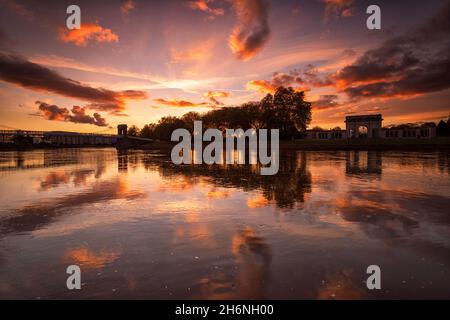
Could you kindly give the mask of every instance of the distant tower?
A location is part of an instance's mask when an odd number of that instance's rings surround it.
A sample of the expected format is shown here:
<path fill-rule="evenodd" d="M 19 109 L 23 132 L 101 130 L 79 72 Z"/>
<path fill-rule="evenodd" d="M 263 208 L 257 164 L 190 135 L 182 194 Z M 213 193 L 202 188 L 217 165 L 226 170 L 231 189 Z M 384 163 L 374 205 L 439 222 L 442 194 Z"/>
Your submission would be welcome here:
<path fill-rule="evenodd" d="M 125 124 L 121 124 L 117 126 L 118 130 L 118 135 L 121 136 L 127 136 L 127 125 Z"/>

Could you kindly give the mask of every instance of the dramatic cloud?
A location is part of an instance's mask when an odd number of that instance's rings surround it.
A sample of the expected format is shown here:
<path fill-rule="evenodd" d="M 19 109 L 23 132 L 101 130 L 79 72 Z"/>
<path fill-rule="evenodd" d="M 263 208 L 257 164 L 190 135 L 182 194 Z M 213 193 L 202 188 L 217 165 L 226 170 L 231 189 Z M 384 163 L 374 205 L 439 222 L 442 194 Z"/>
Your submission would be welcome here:
<path fill-rule="evenodd" d="M 127 0 L 123 2 L 120 8 L 122 15 L 126 18 L 129 16 L 130 12 L 134 10 L 135 8 L 135 4 L 133 0 Z"/>
<path fill-rule="evenodd" d="M 76 123 L 87 124 L 91 124 L 102 127 L 109 126 L 105 119 L 99 114 L 94 112 L 93 116 L 87 115 L 84 108 L 79 106 L 74 106 L 70 112 L 67 108 L 62 108 L 55 105 L 51 105 L 44 102 L 36 101 L 36 104 L 39 105 L 39 109 L 43 117 L 48 120 L 59 121 L 64 121 Z"/>
<path fill-rule="evenodd" d="M 160 98 L 157 98 L 152 100 L 160 104 L 171 107 L 178 107 L 182 108 L 187 107 L 211 107 L 213 106 L 209 103 L 204 102 L 198 103 L 193 102 L 189 101 L 176 99 L 172 99 L 168 100 Z"/>
<path fill-rule="evenodd" d="M 336 95 L 321 95 L 319 100 L 313 101 L 312 104 L 312 108 L 315 110 L 323 110 L 333 108 L 339 106 L 339 103 L 335 100 L 339 97 Z"/>
<path fill-rule="evenodd" d="M 33 20 L 34 16 L 33 12 L 28 9 L 23 5 L 14 0 L 0 0 L 0 4 L 4 5 L 17 14 L 29 20 Z"/>
<path fill-rule="evenodd" d="M 38 101 L 34 102 L 39 105 L 39 109 L 42 113 L 43 117 L 48 120 L 61 121 L 65 121 L 70 115 L 70 111 L 66 108 L 61 108 L 55 105 L 50 105 L 46 103 Z"/>
<path fill-rule="evenodd" d="M 229 44 L 232 51 L 238 59 L 244 60 L 248 60 L 260 52 L 268 40 L 270 35 L 270 28 L 268 22 L 268 5 L 266 1 L 262 0 L 233 0 L 233 6 L 239 21 L 237 26 L 233 30 L 229 40 Z"/>
<path fill-rule="evenodd" d="M 55 72 L 38 64 L 33 63 L 20 56 L 0 52 L 0 79 L 20 86 L 26 88 L 34 90 L 52 92 L 66 97 L 77 98 L 91 102 L 90 108 L 104 111 L 117 112 L 125 110 L 126 100 L 139 100 L 147 98 L 146 92 L 133 90 L 119 91 L 114 91 L 102 88 L 94 88 L 83 84 L 72 79 L 66 78 Z"/>
<path fill-rule="evenodd" d="M 246 85 L 246 89 L 249 90 L 256 91 L 260 93 L 271 93 L 275 92 L 276 88 L 276 87 L 266 80 L 250 80 Z"/>
<path fill-rule="evenodd" d="M 299 72 L 295 70 L 289 73 L 284 73 L 276 72 L 274 73 L 272 78 L 271 83 L 274 87 L 278 87 L 282 86 L 286 87 L 290 86 L 294 84 L 304 84 L 303 80 L 300 76 L 300 72 Z"/>
<path fill-rule="evenodd" d="M 354 8 L 352 7 L 353 1 L 354 0 L 321 0 L 326 4 L 325 8 L 324 17 L 324 22 L 329 22 L 332 18 L 345 17 L 349 17 L 354 15 Z"/>
<path fill-rule="evenodd" d="M 272 76 L 271 80 L 253 80 L 248 82 L 246 86 L 247 90 L 253 90 L 262 93 L 273 93 L 279 86 L 288 87 L 292 87 L 298 91 L 309 91 L 311 87 L 323 87 L 332 86 L 334 82 L 330 79 L 331 75 L 320 75 L 318 70 L 313 65 L 309 65 L 302 70 L 295 69 L 287 73 L 275 72 Z"/>
<path fill-rule="evenodd" d="M 439 11 L 422 25 L 409 33 L 389 39 L 380 46 L 366 52 L 352 64 L 342 69 L 335 77 L 338 89 L 345 92 L 353 99 L 364 97 L 406 97 L 444 90 L 450 87 L 450 41 L 448 36 L 450 32 L 450 1 L 447 1 Z"/>
<path fill-rule="evenodd" d="M 207 13 L 210 14 L 209 19 L 213 19 L 217 16 L 223 16 L 225 12 L 223 8 L 214 8 L 210 5 L 216 1 L 214 0 L 194 0 L 189 2 L 189 6 L 193 9 L 195 10 L 199 10 Z"/>
<path fill-rule="evenodd" d="M 91 41 L 102 43 L 107 42 L 119 42 L 119 37 L 111 29 L 104 28 L 97 24 L 82 24 L 81 28 L 77 29 L 69 30 L 65 28 L 59 28 L 59 40 L 63 42 L 71 42 L 78 46 L 87 46 L 88 42 Z"/>
<path fill-rule="evenodd" d="M 230 96 L 230 93 L 226 92 L 222 92 L 220 91 L 216 92 L 212 91 L 210 91 L 206 93 L 203 96 L 209 99 L 214 105 L 223 105 L 225 104 L 217 99 L 223 98 L 226 98 Z"/>
<path fill-rule="evenodd" d="M 332 86 L 334 85 L 334 81 L 331 74 L 320 74 L 319 70 L 314 66 L 310 64 L 304 69 L 302 74 L 301 74 L 303 82 L 308 85 L 314 87 L 325 87 Z"/>

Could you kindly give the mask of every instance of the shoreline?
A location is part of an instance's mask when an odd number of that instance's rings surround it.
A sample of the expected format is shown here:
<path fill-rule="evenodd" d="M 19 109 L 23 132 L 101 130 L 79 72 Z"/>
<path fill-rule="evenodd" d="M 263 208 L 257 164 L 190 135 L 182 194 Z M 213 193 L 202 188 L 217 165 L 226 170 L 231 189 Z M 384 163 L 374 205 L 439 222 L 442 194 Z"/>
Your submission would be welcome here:
<path fill-rule="evenodd" d="M 306 150 L 310 151 L 341 150 L 374 150 L 383 151 L 394 150 L 415 151 L 450 150 L 450 137 L 438 137 L 430 139 L 367 139 L 361 140 L 357 139 L 351 140 L 306 140 L 280 141 L 280 150 Z M 114 145 L 76 145 L 54 146 L 44 145 L 46 146 L 24 146 L 0 145 L 0 151 L 19 151 L 46 150 L 82 148 L 115 148 L 120 151 L 131 150 L 151 150 L 170 151 L 178 142 L 162 141 L 154 141 L 153 143 L 127 148 L 118 148 Z M 208 146 L 208 143 L 203 144 Z"/>
<path fill-rule="evenodd" d="M 439 138 L 423 139 L 362 139 L 324 140 L 307 140 L 285 141 L 280 142 L 280 150 L 310 150 L 314 151 L 327 150 L 377 150 L 381 151 L 388 150 L 423 151 L 436 150 L 450 150 L 450 137 L 437 137 Z"/>

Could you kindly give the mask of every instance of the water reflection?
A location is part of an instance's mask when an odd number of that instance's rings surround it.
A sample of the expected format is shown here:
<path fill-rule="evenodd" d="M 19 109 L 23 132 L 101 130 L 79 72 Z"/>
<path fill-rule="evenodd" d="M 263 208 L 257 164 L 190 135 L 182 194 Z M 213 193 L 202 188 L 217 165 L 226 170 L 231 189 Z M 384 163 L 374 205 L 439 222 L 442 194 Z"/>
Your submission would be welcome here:
<path fill-rule="evenodd" d="M 346 154 L 346 173 L 350 175 L 381 175 L 382 171 L 382 153 L 379 151 L 369 151 L 365 152 L 357 151 L 348 151 Z"/>
<path fill-rule="evenodd" d="M 106 250 L 102 250 L 98 252 L 94 252 L 86 246 L 82 246 L 82 247 L 71 249 L 66 252 L 63 259 L 64 263 L 68 265 L 75 264 L 79 266 L 84 270 L 99 269 L 104 268 L 108 264 L 112 263 L 117 260 L 120 255 L 120 251 Z"/>
<path fill-rule="evenodd" d="M 0 211 L 0 298 L 95 298 L 118 297 L 126 298 L 225 299 L 304 298 L 328 299 L 397 298 L 449 298 L 450 270 L 450 216 L 448 212 L 450 188 L 449 153 L 351 152 L 282 152 L 279 173 L 274 176 L 261 176 L 259 165 L 194 165 L 174 166 L 166 154 L 136 151 L 118 152 L 113 149 L 59 149 L 54 150 L 0 153 L 0 199 L 3 205 Z M 381 292 L 369 292 L 364 285 L 366 266 L 376 263 L 386 271 Z M 79 264 L 83 271 L 83 282 L 89 284 L 79 292 L 64 291 L 67 264 Z"/>
<path fill-rule="evenodd" d="M 351 269 L 344 269 L 333 275 L 327 277 L 322 283 L 318 291 L 317 299 L 322 300 L 356 300 L 364 298 L 364 291 L 361 286 L 354 282 L 354 271 Z"/>
<path fill-rule="evenodd" d="M 214 278 L 202 278 L 199 282 L 201 289 L 201 296 L 198 298 L 215 299 L 262 299 L 266 297 L 267 289 L 270 278 L 270 265 L 272 258 L 272 254 L 270 246 L 265 241 L 265 239 L 257 235 L 253 229 L 248 227 L 234 234 L 231 241 L 231 252 L 236 262 L 236 272 L 231 273 L 232 277 L 227 277 L 228 274 L 224 272 L 218 272 Z"/>
<path fill-rule="evenodd" d="M 280 208 L 293 208 L 297 202 L 303 202 L 305 199 L 305 193 L 311 193 L 311 174 L 307 169 L 307 162 L 306 153 L 291 153 L 285 156 L 280 159 L 280 168 L 277 175 L 269 176 L 260 175 L 260 169 L 259 165 L 214 165 L 174 166 L 170 161 L 160 162 L 159 171 L 163 177 L 183 176 L 192 180 L 199 177 L 204 177 L 208 178 L 208 182 L 217 186 L 229 188 L 238 188 L 245 191 L 254 190 L 261 190 L 264 198 L 269 202 L 272 201 Z M 151 159 L 145 159 L 151 161 Z"/>
<path fill-rule="evenodd" d="M 145 192 L 129 191 L 126 181 L 119 177 L 111 180 L 98 182 L 86 191 L 79 193 L 66 195 L 53 199 L 49 199 L 45 201 L 41 201 L 16 209 L 13 214 L 0 221 L 0 228 L 1 234 L 11 233 L 19 233 L 28 232 L 42 228 L 51 223 L 60 216 L 72 213 L 71 209 L 75 207 L 81 207 L 88 205 L 105 202 L 110 200 L 125 199 L 130 201 L 145 196 Z M 74 183 L 74 187 L 78 187 L 77 183 Z"/>

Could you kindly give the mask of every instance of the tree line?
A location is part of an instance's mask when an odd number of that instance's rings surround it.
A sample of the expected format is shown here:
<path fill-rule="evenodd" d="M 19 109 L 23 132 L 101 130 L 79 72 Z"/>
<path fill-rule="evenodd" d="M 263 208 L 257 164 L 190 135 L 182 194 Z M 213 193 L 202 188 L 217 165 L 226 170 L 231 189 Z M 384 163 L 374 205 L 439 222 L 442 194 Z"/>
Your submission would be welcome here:
<path fill-rule="evenodd" d="M 438 124 L 436 128 L 436 132 L 438 136 L 450 136 L 450 116 L 447 121 L 441 120 Z"/>
<path fill-rule="evenodd" d="M 311 121 L 311 103 L 305 100 L 304 92 L 300 92 L 296 91 L 292 88 L 279 87 L 274 94 L 267 94 L 260 102 L 249 102 L 233 107 L 225 107 L 218 109 L 214 109 L 205 113 L 189 112 L 180 117 L 172 116 L 167 116 L 162 118 L 156 123 L 151 123 L 146 125 L 141 129 L 135 126 L 131 126 L 128 130 L 128 135 L 166 141 L 170 141 L 172 132 L 176 129 L 180 128 L 184 128 L 193 133 L 194 121 L 202 121 L 204 129 L 211 128 L 215 128 L 220 130 L 241 128 L 245 130 L 250 129 L 280 129 L 280 139 L 292 139 L 301 136 L 306 130 Z"/>
<path fill-rule="evenodd" d="M 189 112 L 180 117 L 172 116 L 163 117 L 156 123 L 152 123 L 145 125 L 141 130 L 136 126 L 131 126 L 128 130 L 128 135 L 154 139 L 165 141 L 170 141 L 172 132 L 176 129 L 180 128 L 184 128 L 193 133 L 194 121 L 203 121 L 203 129 L 216 128 L 221 130 L 241 128 L 245 130 L 250 129 L 280 129 L 280 139 L 287 140 L 303 137 L 307 128 L 311 121 L 311 103 L 305 100 L 304 92 L 299 92 L 290 87 L 279 87 L 274 94 L 267 94 L 262 100 L 255 102 L 249 102 L 233 107 L 225 107 L 211 110 L 205 113 Z M 442 120 L 437 124 L 431 123 L 426 123 L 426 125 L 435 125 L 438 136 L 450 136 L 450 117 L 446 122 Z M 399 129 L 403 127 L 414 127 L 413 123 L 394 126 Z M 322 131 L 326 129 L 316 127 L 310 129 L 314 131 Z M 342 130 L 339 126 L 331 130 Z"/>

